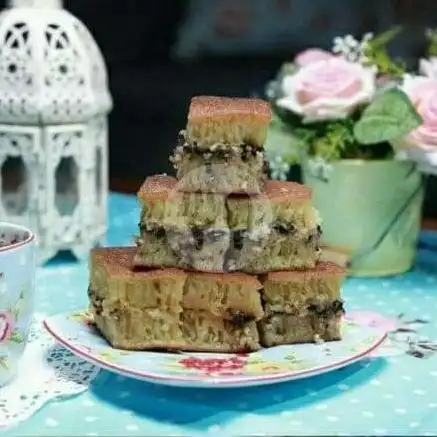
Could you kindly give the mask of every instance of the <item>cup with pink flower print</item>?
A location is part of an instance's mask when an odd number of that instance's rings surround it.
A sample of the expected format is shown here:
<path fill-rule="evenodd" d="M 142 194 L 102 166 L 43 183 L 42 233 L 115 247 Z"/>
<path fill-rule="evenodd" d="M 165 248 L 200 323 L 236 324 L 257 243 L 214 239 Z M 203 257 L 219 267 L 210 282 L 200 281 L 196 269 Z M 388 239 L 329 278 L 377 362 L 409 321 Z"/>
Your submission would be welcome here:
<path fill-rule="evenodd" d="M 21 226 L 0 222 L 0 387 L 8 383 L 16 374 L 19 362 L 23 354 L 27 342 L 33 311 L 35 283 L 35 261 L 36 239 L 34 234 L 29 230 Z"/>

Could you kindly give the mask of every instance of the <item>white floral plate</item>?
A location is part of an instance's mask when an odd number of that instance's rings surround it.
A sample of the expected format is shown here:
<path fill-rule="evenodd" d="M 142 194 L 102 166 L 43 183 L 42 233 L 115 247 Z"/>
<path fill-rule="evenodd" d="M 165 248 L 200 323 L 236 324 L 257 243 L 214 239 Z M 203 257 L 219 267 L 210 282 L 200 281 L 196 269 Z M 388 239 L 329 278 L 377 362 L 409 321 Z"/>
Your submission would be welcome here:
<path fill-rule="evenodd" d="M 376 349 L 386 339 L 386 333 L 380 329 L 358 325 L 345 319 L 342 324 L 343 340 L 335 342 L 328 342 L 320 345 L 310 344 L 279 346 L 247 354 L 181 353 L 126 351 L 112 348 L 95 329 L 87 312 L 71 312 L 50 317 L 44 321 L 44 326 L 56 341 L 75 354 L 105 369 L 127 376 L 154 383 L 174 386 L 215 388 L 220 387 L 240 387 L 273 384 L 317 375 L 347 366 L 362 359 Z"/>

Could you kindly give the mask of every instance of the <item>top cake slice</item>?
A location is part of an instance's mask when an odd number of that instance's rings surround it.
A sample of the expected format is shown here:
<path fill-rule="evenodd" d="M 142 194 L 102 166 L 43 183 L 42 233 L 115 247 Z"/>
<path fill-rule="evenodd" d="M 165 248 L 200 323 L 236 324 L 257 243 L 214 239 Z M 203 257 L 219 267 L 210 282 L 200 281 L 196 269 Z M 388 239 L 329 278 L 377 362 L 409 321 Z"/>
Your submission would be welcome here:
<path fill-rule="evenodd" d="M 272 117 L 272 113 L 269 103 L 259 99 L 218 97 L 210 96 L 198 96 L 192 98 L 189 110 L 185 136 L 185 140 L 191 145 L 201 149 L 208 149 L 213 145 L 233 146 L 249 145 L 256 148 L 262 148 L 266 139 L 267 131 Z"/>

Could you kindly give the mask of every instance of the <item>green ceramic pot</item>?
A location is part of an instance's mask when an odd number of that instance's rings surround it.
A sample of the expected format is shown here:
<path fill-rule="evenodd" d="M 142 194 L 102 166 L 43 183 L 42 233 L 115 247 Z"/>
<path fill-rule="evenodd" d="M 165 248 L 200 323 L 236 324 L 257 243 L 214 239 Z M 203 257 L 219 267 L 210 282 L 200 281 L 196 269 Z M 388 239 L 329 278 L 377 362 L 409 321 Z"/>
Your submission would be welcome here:
<path fill-rule="evenodd" d="M 344 160 L 333 163 L 329 172 L 323 171 L 319 172 L 312 161 L 304 160 L 302 167 L 303 182 L 313 189 L 313 203 L 321 215 L 323 232 L 322 243 L 329 246 L 334 246 L 346 249 L 350 256 L 350 274 L 357 276 L 385 276 L 398 274 L 409 270 L 414 262 L 421 219 L 421 211 L 423 199 L 423 188 L 422 177 L 412 163 L 387 160 L 380 161 Z"/>

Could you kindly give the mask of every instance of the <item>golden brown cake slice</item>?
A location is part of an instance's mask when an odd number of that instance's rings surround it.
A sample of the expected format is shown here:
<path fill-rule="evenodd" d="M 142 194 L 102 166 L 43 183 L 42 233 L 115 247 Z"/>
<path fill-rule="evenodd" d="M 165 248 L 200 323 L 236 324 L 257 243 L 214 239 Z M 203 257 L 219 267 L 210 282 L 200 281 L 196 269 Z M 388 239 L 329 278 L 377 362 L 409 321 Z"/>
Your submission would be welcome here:
<path fill-rule="evenodd" d="M 303 269 L 314 267 L 320 255 L 319 245 L 321 233 L 320 222 L 318 214 L 311 204 L 311 190 L 306 186 L 292 182 L 268 181 L 266 185 L 266 190 L 264 194 L 244 199 L 236 196 L 229 196 L 227 201 L 228 221 L 231 232 L 231 247 L 227 257 L 227 270 L 235 269 L 250 273 L 263 273 L 274 270 Z"/>
<path fill-rule="evenodd" d="M 121 248 L 96 248 L 91 251 L 90 258 L 89 291 L 91 303 L 97 308 L 120 308 L 124 307 L 145 308 L 159 308 L 174 313 L 180 313 L 182 309 L 183 290 L 188 274 L 178 269 L 152 270 L 137 272 L 132 271 L 133 259 L 135 252 L 132 248 L 119 247 Z"/>
<path fill-rule="evenodd" d="M 253 350 L 259 348 L 258 334 L 255 323 L 262 318 L 264 314 L 259 291 L 262 287 L 257 278 L 238 273 L 220 274 L 187 273 L 177 269 L 167 269 L 140 271 L 132 271 L 132 259 L 135 253 L 135 248 L 98 248 L 91 251 L 89 296 L 91 309 L 97 326 L 110 343 L 116 347 L 128 349 L 144 349 L 165 348 L 169 349 L 226 351 Z"/>
<path fill-rule="evenodd" d="M 138 197 L 142 206 L 140 226 L 140 237 L 137 241 L 138 253 L 134 260 L 135 266 L 173 266 L 191 268 L 202 271 L 222 271 L 226 253 L 230 244 L 230 232 L 227 226 L 227 220 L 226 197 L 222 195 L 199 193 L 185 193 L 178 190 L 178 184 L 177 179 L 163 175 L 156 175 L 146 179 L 138 193 Z"/>
<path fill-rule="evenodd" d="M 248 322 L 260 320 L 264 314 L 259 291 L 263 286 L 255 276 L 251 276 L 241 273 L 211 274 L 213 273 L 195 273 L 189 272 L 184 289 L 183 301 L 182 305 L 184 309 L 189 309 L 197 311 L 205 311 L 209 312 L 215 316 L 228 320 L 236 326 L 243 326 Z"/>
<path fill-rule="evenodd" d="M 263 289 L 262 296 L 266 315 L 259 324 L 260 337 L 262 345 L 267 347 L 283 344 L 314 342 L 320 340 L 328 341 L 341 339 L 341 334 L 340 330 L 343 311 L 343 303 L 340 297 L 341 284 L 345 273 L 344 269 L 330 262 L 320 262 L 314 269 L 306 271 L 285 271 L 268 273 L 263 279 Z"/>
<path fill-rule="evenodd" d="M 267 132 L 272 116 L 271 108 L 268 102 L 259 99 L 206 96 L 197 96 L 192 98 L 189 110 L 186 131 L 186 138 L 188 143 L 201 149 L 208 148 L 213 145 L 218 144 L 233 146 L 250 145 L 256 148 L 262 148 L 266 138 Z"/>
<path fill-rule="evenodd" d="M 332 341 L 341 340 L 341 326 L 342 310 L 332 306 L 332 309 L 327 310 L 327 316 L 321 316 L 313 314 L 295 315 L 279 313 L 268 316 L 258 324 L 261 343 L 264 347 L 269 347 L 286 344 L 310 343 L 321 341 Z"/>
<path fill-rule="evenodd" d="M 340 300 L 341 287 L 345 272 L 343 268 L 331 262 L 319 262 L 314 269 L 302 271 L 284 271 L 272 272 L 265 275 L 262 280 L 263 286 L 262 296 L 264 305 L 264 309 L 267 315 L 275 313 L 299 314 L 304 310 L 312 309 L 316 310 L 317 305 L 323 305 L 327 302 L 332 302 Z"/>
<path fill-rule="evenodd" d="M 155 175 L 147 178 L 138 192 L 137 196 L 142 207 L 141 220 L 141 225 L 146 229 L 154 229 L 162 227 L 169 228 L 189 228 L 216 227 L 218 228 L 226 226 L 227 218 L 226 196 L 222 195 L 202 193 L 187 193 L 180 191 L 180 187 L 176 178 L 165 175 Z"/>

